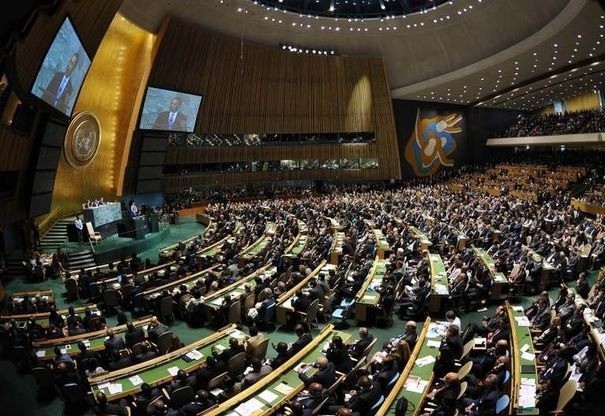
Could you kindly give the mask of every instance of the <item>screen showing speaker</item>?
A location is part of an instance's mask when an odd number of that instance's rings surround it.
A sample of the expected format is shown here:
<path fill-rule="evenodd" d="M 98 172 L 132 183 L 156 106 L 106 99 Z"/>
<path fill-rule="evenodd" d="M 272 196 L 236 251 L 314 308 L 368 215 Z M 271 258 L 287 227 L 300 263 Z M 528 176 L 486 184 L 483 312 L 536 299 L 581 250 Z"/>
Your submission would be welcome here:
<path fill-rule="evenodd" d="M 141 129 L 184 132 L 192 132 L 194 129 L 200 105 L 202 100 L 202 96 L 152 87 L 148 87 L 141 116 L 139 128 Z"/>
<path fill-rule="evenodd" d="M 74 105 L 90 65 L 91 61 L 82 44 L 69 18 L 66 18 L 57 33 L 43 61 L 30 92 L 67 116 L 71 116 Z"/>

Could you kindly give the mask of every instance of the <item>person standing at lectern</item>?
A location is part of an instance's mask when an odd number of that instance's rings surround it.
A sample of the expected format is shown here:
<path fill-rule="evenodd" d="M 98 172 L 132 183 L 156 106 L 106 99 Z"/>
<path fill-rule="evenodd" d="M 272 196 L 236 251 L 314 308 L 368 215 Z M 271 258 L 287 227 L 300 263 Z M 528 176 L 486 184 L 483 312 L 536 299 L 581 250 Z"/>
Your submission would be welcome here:
<path fill-rule="evenodd" d="M 71 76 L 79 61 L 79 53 L 73 53 L 68 61 L 64 72 L 56 72 L 44 91 L 42 99 L 56 108 L 63 112 L 66 112 L 73 90 L 73 86 L 71 82 Z"/>
<path fill-rule="evenodd" d="M 76 216 L 76 218 L 74 222 L 74 224 L 76 228 L 78 236 L 78 240 L 80 244 L 83 242 L 83 223 L 79 216 Z"/>
<path fill-rule="evenodd" d="M 170 102 L 170 106 L 169 111 L 163 111 L 158 114 L 154 124 L 153 129 L 158 130 L 162 130 L 187 131 L 187 117 L 180 110 L 182 100 L 175 96 Z"/>

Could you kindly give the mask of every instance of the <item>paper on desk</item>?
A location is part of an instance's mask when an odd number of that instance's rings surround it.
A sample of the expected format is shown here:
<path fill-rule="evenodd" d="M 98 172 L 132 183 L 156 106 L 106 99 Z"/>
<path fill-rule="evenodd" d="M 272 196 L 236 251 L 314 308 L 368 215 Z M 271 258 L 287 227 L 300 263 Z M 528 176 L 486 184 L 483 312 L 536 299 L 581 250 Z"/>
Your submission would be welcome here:
<path fill-rule="evenodd" d="M 527 344 L 524 344 L 520 349 L 521 352 L 525 352 L 529 350 L 530 348 L 531 347 Z"/>
<path fill-rule="evenodd" d="M 521 355 L 521 358 L 525 360 L 532 361 L 536 360 L 535 359 L 535 355 L 531 353 L 525 352 L 524 351 Z"/>
<path fill-rule="evenodd" d="M 448 293 L 448 289 L 445 285 L 438 283 L 436 283 L 434 289 L 435 287 L 435 292 L 439 294 L 444 294 Z"/>
<path fill-rule="evenodd" d="M 427 346 L 430 347 L 439 348 L 441 344 L 439 341 L 432 340 L 428 340 L 427 342 Z"/>
<path fill-rule="evenodd" d="M 66 354 L 67 352 L 68 351 L 64 348 L 61 348 L 60 351 L 61 354 Z"/>
<path fill-rule="evenodd" d="M 282 394 L 287 395 L 294 390 L 293 389 L 293 388 L 283 382 L 281 383 L 275 387 L 275 390 Z"/>
<path fill-rule="evenodd" d="M 536 379 L 534 378 L 523 378 L 522 376 L 521 381 L 521 383 L 522 385 L 533 386 L 535 387 L 536 383 Z"/>
<path fill-rule="evenodd" d="M 112 383 L 108 385 L 109 394 L 111 395 L 119 393 L 123 392 L 122 385 L 118 383 Z"/>
<path fill-rule="evenodd" d="M 528 327 L 530 326 L 530 322 L 528 318 L 524 316 L 520 317 L 515 317 L 516 322 L 519 327 Z"/>
<path fill-rule="evenodd" d="M 407 379 L 404 385 L 404 386 L 407 391 L 418 393 L 422 394 L 427 386 L 429 381 L 420 379 L 415 380 L 411 379 Z"/>
<path fill-rule="evenodd" d="M 179 370 L 180 369 L 176 366 L 174 366 L 167 369 L 171 376 L 175 377 L 177 374 Z"/>
<path fill-rule="evenodd" d="M 247 416 L 252 414 L 262 409 L 263 403 L 259 401 L 255 398 L 252 398 L 246 402 L 240 404 L 235 410 L 238 413 L 243 416 Z"/>
<path fill-rule="evenodd" d="M 278 397 L 278 395 L 277 395 L 272 392 L 268 390 L 265 390 L 261 393 L 260 393 L 258 397 L 268 404 L 272 404 Z"/>
<path fill-rule="evenodd" d="M 433 356 L 429 355 L 424 357 L 423 357 L 416 360 L 415 363 L 418 367 L 422 367 L 429 364 L 434 363 L 436 360 L 437 359 Z"/>
<path fill-rule="evenodd" d="M 46 353 L 46 350 L 38 350 L 37 352 L 36 350 L 36 355 L 38 358 L 42 358 L 45 357 Z"/>
<path fill-rule="evenodd" d="M 243 339 L 245 336 L 245 334 L 235 328 L 227 333 L 230 337 L 238 338 L 239 339 Z"/>
<path fill-rule="evenodd" d="M 374 300 L 376 297 L 376 295 L 366 295 L 368 294 L 364 295 L 364 299 L 369 300 Z"/>
<path fill-rule="evenodd" d="M 220 352 L 221 352 L 226 349 L 226 347 L 220 344 L 218 344 L 213 347 Z"/>
<path fill-rule="evenodd" d="M 213 395 L 217 397 L 221 394 L 224 390 L 218 387 L 211 389 L 210 392 Z"/>
<path fill-rule="evenodd" d="M 129 381 L 135 386 L 137 386 L 143 383 L 143 379 L 138 375 L 134 375 L 136 376 L 129 377 Z"/>
<path fill-rule="evenodd" d="M 523 306 L 519 305 L 514 305 L 516 306 L 512 306 L 512 310 L 516 312 L 523 312 Z"/>
<path fill-rule="evenodd" d="M 107 388 L 108 390 L 110 383 L 111 382 L 105 382 L 100 384 L 98 384 L 97 387 L 100 391 L 101 390 Z"/>
<path fill-rule="evenodd" d="M 193 360 L 198 360 L 202 358 L 203 356 L 203 355 L 200 351 L 196 350 L 193 350 L 188 353 L 185 355 L 189 358 Z"/>
<path fill-rule="evenodd" d="M 519 389 L 519 407 L 524 408 L 530 408 L 535 407 L 536 392 L 534 386 L 525 385 L 521 385 Z"/>

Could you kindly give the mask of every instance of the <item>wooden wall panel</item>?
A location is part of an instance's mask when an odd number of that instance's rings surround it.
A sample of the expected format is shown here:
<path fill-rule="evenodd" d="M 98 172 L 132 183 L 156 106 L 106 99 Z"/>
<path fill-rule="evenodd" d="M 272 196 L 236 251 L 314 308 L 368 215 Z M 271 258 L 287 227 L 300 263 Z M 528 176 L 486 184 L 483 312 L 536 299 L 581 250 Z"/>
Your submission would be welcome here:
<path fill-rule="evenodd" d="M 165 35 L 159 40 L 158 51 L 149 79 L 149 85 L 204 95 L 195 129 L 199 133 L 293 133 L 376 132 L 376 144 L 365 148 L 353 157 L 379 157 L 380 168 L 371 174 L 386 179 L 400 177 L 400 172 L 394 121 L 387 80 L 382 60 L 375 58 L 357 58 L 341 56 L 324 56 L 288 53 L 275 46 L 263 46 L 208 32 L 193 24 L 172 18 L 167 22 Z M 303 159 L 303 153 L 315 159 L 317 154 L 330 154 L 330 158 L 345 158 L 353 152 L 346 144 L 319 149 L 313 146 L 288 146 L 281 152 L 272 147 L 211 149 L 179 149 L 169 148 L 166 163 L 196 163 L 204 161 L 267 160 L 276 160 L 278 156 L 287 159 Z"/>

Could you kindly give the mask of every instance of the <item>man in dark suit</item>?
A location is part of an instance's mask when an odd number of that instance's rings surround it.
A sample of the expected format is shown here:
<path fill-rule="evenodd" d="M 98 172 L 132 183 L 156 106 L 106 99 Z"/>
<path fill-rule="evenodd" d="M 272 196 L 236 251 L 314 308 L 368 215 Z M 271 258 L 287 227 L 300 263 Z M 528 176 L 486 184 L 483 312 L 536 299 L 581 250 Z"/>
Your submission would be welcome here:
<path fill-rule="evenodd" d="M 108 416 L 117 416 L 126 415 L 126 412 L 123 407 L 117 404 L 108 403 L 106 395 L 101 391 L 96 392 L 96 398 L 97 404 L 95 408 L 96 413 Z"/>
<path fill-rule="evenodd" d="M 71 82 L 71 76 L 79 61 L 79 53 L 74 53 L 67 62 L 65 72 L 56 72 L 44 91 L 41 98 L 49 104 L 66 114 L 70 98 L 73 92 L 73 86 Z"/>
<path fill-rule="evenodd" d="M 465 407 L 465 412 L 471 416 L 496 415 L 496 403 L 500 396 L 498 388 L 498 378 L 495 374 L 491 374 L 484 380 L 484 386 L 482 395 L 475 401 L 467 401 L 463 400 Z"/>
<path fill-rule="evenodd" d="M 360 339 L 354 343 L 349 345 L 348 350 L 349 348 L 349 353 L 354 359 L 359 359 L 367 347 L 370 345 L 374 338 L 373 335 L 369 334 L 369 331 L 367 327 L 359 327 L 359 335 Z"/>
<path fill-rule="evenodd" d="M 295 328 L 295 333 L 299 338 L 293 343 L 291 345 L 288 350 L 290 357 L 294 355 L 310 342 L 312 341 L 312 335 L 308 332 L 305 329 L 301 324 L 297 324 Z"/>
<path fill-rule="evenodd" d="M 301 368 L 298 373 L 299 378 L 304 382 L 307 387 L 312 383 L 318 383 L 324 386 L 331 386 L 335 382 L 336 378 L 336 370 L 334 364 L 328 361 L 327 357 L 319 356 L 313 365 L 314 367 L 318 368 L 318 371 L 310 377 L 306 375 L 306 367 Z"/>
<path fill-rule="evenodd" d="M 135 327 L 131 320 L 126 323 L 127 329 L 124 335 L 125 341 L 127 347 L 131 347 L 136 344 L 143 341 L 145 338 L 145 334 L 143 328 L 139 327 Z"/>
<path fill-rule="evenodd" d="M 206 388 L 209 381 L 226 371 L 227 367 L 226 363 L 222 362 L 211 356 L 206 359 L 204 366 L 200 367 L 196 375 L 199 388 Z"/>
<path fill-rule="evenodd" d="M 433 401 L 437 406 L 433 413 L 436 416 L 452 416 L 456 413 L 457 399 L 460 392 L 460 382 L 457 373 L 451 372 L 445 375 L 443 387 L 434 390 L 427 394 L 427 398 Z"/>
<path fill-rule="evenodd" d="M 357 393 L 352 395 L 352 396 L 345 405 L 352 410 L 353 414 L 358 415 L 367 415 L 371 414 L 371 410 L 380 398 L 382 394 L 381 388 L 379 382 L 373 382 L 368 376 L 363 376 L 359 378 L 356 388 Z"/>
<path fill-rule="evenodd" d="M 181 98 L 175 97 L 171 99 L 169 111 L 160 112 L 157 117 L 153 126 L 153 129 L 158 130 L 162 130 L 187 131 L 187 117 L 183 113 L 179 111 L 182 103 Z"/>
<path fill-rule="evenodd" d="M 113 329 L 109 328 L 105 331 L 108 338 L 105 340 L 104 345 L 107 352 L 110 353 L 114 350 L 123 350 L 126 346 L 123 338 L 115 335 Z"/>
<path fill-rule="evenodd" d="M 231 358 L 240 353 L 245 351 L 244 346 L 239 344 L 238 338 L 231 337 L 229 340 L 229 348 L 224 350 L 219 353 L 215 351 L 213 354 L 217 359 L 227 364 Z"/>

